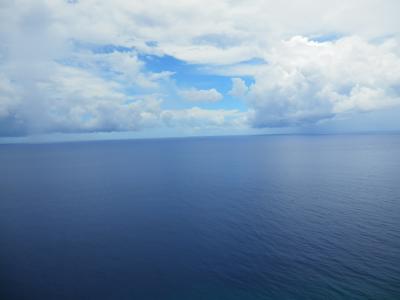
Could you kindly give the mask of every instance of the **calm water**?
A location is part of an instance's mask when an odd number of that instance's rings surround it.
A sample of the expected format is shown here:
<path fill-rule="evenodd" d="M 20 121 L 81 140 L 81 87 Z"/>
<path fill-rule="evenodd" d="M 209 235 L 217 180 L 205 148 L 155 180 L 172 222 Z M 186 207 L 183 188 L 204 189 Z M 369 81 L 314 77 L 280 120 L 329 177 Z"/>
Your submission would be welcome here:
<path fill-rule="evenodd" d="M 118 299 L 400 299 L 400 135 L 350 135 L 346 136 L 272 136 L 119 141 L 31 145 L 0 145 L 0 299 Z"/>

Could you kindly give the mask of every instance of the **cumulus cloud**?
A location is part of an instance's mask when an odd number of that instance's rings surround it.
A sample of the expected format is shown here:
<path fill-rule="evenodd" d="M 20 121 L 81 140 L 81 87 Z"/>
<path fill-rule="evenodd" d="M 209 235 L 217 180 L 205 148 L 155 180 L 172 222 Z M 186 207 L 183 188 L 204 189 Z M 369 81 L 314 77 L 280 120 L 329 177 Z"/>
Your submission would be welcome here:
<path fill-rule="evenodd" d="M 77 132 L 139 130 L 159 124 L 159 116 L 161 101 L 157 95 L 161 83 L 169 79 L 173 73 L 168 71 L 154 72 L 147 71 L 143 62 L 139 59 L 137 50 L 125 46 L 124 51 L 113 50 L 101 52 L 103 44 L 98 45 L 91 40 L 79 40 L 77 35 L 67 27 L 68 23 L 64 16 L 76 7 L 61 1 L 23 1 L 24 3 L 5 3 L 0 6 L 0 37 L 2 41 L 0 48 L 0 135 L 7 136 L 47 132 Z M 97 47 L 100 51 L 93 51 L 93 47 Z M 79 14 L 75 20 L 80 21 Z"/>
<path fill-rule="evenodd" d="M 248 88 L 245 82 L 245 81 L 240 78 L 232 78 L 232 88 L 229 93 L 231 95 L 235 97 L 241 97 L 245 96 L 248 90 Z"/>
<path fill-rule="evenodd" d="M 223 95 L 215 89 L 213 88 L 204 90 L 192 88 L 191 89 L 181 90 L 179 91 L 179 95 L 185 100 L 191 102 L 216 102 L 220 101 L 223 97 Z"/>
<path fill-rule="evenodd" d="M 20 97 L 16 92 L 17 88 L 3 78 L 0 78 L 0 90 L 5 99 L 0 98 L 0 116 L 4 119 L 14 114 L 18 117 L 10 120 L 10 130 L 14 128 L 16 121 L 20 122 L 21 131 L 25 133 L 56 132 L 128 131 L 133 131 L 162 126 L 181 128 L 191 128 L 236 127 L 244 124 L 244 114 L 236 110 L 208 110 L 195 107 L 188 109 L 164 110 L 161 107 L 163 100 L 152 95 L 137 96 L 127 97 L 123 92 L 123 87 L 119 82 L 106 80 L 92 74 L 88 71 L 67 66 L 61 66 L 56 64 L 46 66 L 51 69 L 52 77 L 44 81 L 36 82 L 30 88 L 30 92 L 34 92 L 34 105 L 17 101 L 21 96 L 29 100 L 29 95 L 22 93 Z"/>
<path fill-rule="evenodd" d="M 147 97 L 140 99 L 129 98 L 121 92 L 121 85 L 116 82 L 108 81 L 93 75 L 89 72 L 75 68 L 54 64 L 45 66 L 52 72 L 51 77 L 41 81 L 36 81 L 28 85 L 22 82 L 18 89 L 22 92 L 12 97 L 6 97 L 15 105 L 9 107 L 9 114 L 14 112 L 18 118 L 13 121 L 19 121 L 22 129 L 27 132 L 73 132 L 88 131 L 137 130 L 147 126 L 155 119 L 160 109 L 160 100 Z M 25 98 L 25 102 L 15 100 Z M 12 128 L 15 124 L 9 124 Z"/>
<path fill-rule="evenodd" d="M 349 37 L 330 42 L 316 42 L 304 37 L 297 36 L 281 43 L 266 54 L 267 64 L 262 67 L 255 76 L 255 83 L 249 88 L 248 101 L 249 105 L 253 111 L 252 124 L 257 127 L 274 127 L 298 125 L 317 122 L 343 113 L 373 111 L 400 104 L 400 56 L 395 53 L 399 45 L 393 39 L 377 44 L 368 42 L 358 37 Z"/>
<path fill-rule="evenodd" d="M 399 78 L 400 2 L 396 0 L 376 1 L 341 0 L 332 2 L 327 0 L 278 1 L 262 0 L 232 1 L 197 0 L 178 2 L 161 0 L 141 1 L 116 0 L 112 1 L 17 0 L 0 2 L 0 135 L 12 135 L 42 132 L 67 132 L 129 130 L 140 130 L 150 127 L 205 126 L 244 126 L 248 120 L 253 127 L 291 126 L 317 122 L 340 115 L 377 110 L 398 105 L 400 88 Z M 182 66 L 206 72 L 201 76 L 218 75 L 233 78 L 230 95 L 243 98 L 248 107 L 248 113 L 230 109 L 206 110 L 195 107 L 187 109 L 187 103 L 173 110 L 167 109 L 168 103 L 176 91 L 176 86 L 188 86 L 193 82 L 179 82 L 184 76 L 173 77 L 180 67 L 150 69 L 145 62 L 147 56 L 158 57 L 168 56 L 182 61 Z M 187 89 L 177 93 L 188 102 L 217 102 L 223 98 L 222 88 L 217 84 L 209 90 Z M 251 77 L 249 86 L 239 77 Z"/>

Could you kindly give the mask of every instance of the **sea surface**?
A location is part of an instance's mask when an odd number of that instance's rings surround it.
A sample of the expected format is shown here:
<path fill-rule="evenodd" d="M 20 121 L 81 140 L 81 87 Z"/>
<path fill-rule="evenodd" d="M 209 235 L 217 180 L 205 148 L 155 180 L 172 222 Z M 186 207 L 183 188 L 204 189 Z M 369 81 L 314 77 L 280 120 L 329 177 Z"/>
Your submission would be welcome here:
<path fill-rule="evenodd" d="M 161 299 L 400 299 L 400 135 L 336 135 L 284 136 L 222 137 L 38 144 L 0 145 L 0 299 L 8 300 Z"/>

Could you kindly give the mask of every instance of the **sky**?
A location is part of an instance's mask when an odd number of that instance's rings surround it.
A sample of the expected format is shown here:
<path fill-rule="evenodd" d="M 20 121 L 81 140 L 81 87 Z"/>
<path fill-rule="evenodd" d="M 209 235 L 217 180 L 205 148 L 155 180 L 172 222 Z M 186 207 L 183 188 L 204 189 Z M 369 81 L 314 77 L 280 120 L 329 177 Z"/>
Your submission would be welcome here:
<path fill-rule="evenodd" d="M 88 0 L 0 0 L 0 142 L 50 140 L 99 139 L 210 135 L 294 133 L 341 133 L 400 130 L 400 0 L 339 0 L 335 1 L 287 0 L 276 1 L 262 0 L 116 0 L 110 1 Z"/>

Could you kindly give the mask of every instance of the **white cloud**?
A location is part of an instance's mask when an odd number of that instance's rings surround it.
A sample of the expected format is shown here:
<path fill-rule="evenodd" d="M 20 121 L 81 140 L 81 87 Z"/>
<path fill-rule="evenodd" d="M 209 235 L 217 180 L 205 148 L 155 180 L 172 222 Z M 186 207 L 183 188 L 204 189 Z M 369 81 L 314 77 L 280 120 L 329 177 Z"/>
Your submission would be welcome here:
<path fill-rule="evenodd" d="M 216 102 L 220 101 L 223 97 L 223 95 L 215 89 L 214 88 L 205 90 L 204 90 L 192 88 L 191 89 L 181 90 L 179 91 L 179 95 L 185 100 L 191 102 Z"/>
<path fill-rule="evenodd" d="M 160 107 L 160 100 L 149 97 L 141 99 L 128 98 L 121 90 L 121 85 L 113 81 L 108 81 L 93 75 L 89 72 L 75 68 L 53 64 L 52 69 L 52 76 L 47 81 L 35 82 L 34 86 L 30 87 L 35 103 L 27 109 L 22 108 L 25 120 L 29 129 L 38 132 L 69 132 L 94 131 L 138 130 L 152 125 L 153 120 L 158 118 Z M 30 95 L 25 95 L 26 101 L 30 101 Z"/>
<path fill-rule="evenodd" d="M 281 43 L 266 54 L 265 58 L 268 62 L 255 76 L 255 83 L 251 85 L 247 99 L 250 107 L 253 111 L 252 124 L 257 127 L 266 127 L 298 125 L 306 123 L 314 123 L 327 118 L 331 118 L 338 114 L 353 112 L 360 112 L 377 110 L 400 104 L 400 58 L 394 50 L 399 46 L 394 40 L 379 44 L 370 43 L 358 37 L 343 38 L 333 42 L 315 42 L 303 37 L 295 37 Z"/>
<path fill-rule="evenodd" d="M 247 117 L 246 113 L 241 112 L 237 110 L 225 110 L 221 109 L 215 110 L 204 109 L 197 107 L 192 107 L 194 108 L 179 110 L 166 110 L 161 113 L 161 118 L 164 123 L 168 126 L 175 127 L 201 128 L 220 127 L 231 127 L 236 128 L 245 126 Z"/>
<path fill-rule="evenodd" d="M 342 35 L 357 35 L 368 39 L 399 35 L 400 22 L 398 15 L 400 4 L 397 0 L 378 1 L 374 0 L 342 0 L 334 1 L 322 0 L 317 2 L 310 0 L 295 1 L 287 0 L 278 1 L 265 0 L 231 1 L 196 0 L 175 2 L 163 0 L 141 1 L 116 0 L 111 2 L 96 0 L 77 1 L 73 4 L 61 0 L 45 1 L 18 0 L 13 4 L 5 4 L 2 13 L 4 29 L 23 18 L 27 28 L 34 23 L 41 23 L 42 29 L 47 31 L 53 40 L 67 40 L 72 39 L 104 44 L 114 44 L 137 48 L 141 51 L 155 53 L 165 53 L 190 62 L 220 64 L 229 64 L 261 56 L 264 50 L 282 39 L 286 39 L 296 35 L 313 36 L 335 33 Z M 156 41 L 156 47 L 149 47 L 146 41 Z"/>
<path fill-rule="evenodd" d="M 128 130 L 133 131 L 156 127 L 194 128 L 193 129 L 237 127 L 243 126 L 245 114 L 235 110 L 208 110 L 195 107 L 190 109 L 162 110 L 162 100 L 157 95 L 127 96 L 124 92 L 124 82 L 104 79 L 92 72 L 92 68 L 84 69 L 52 63 L 48 63 L 43 66 L 47 71 L 31 81 L 25 81 L 18 77 L 18 84 L 14 84 L 4 76 L 0 76 L 0 118 L 6 119 L 8 123 L 0 123 L 3 127 L 0 132 L 5 135 L 14 133 L 17 124 L 20 133 L 62 132 L 124 131 Z M 197 100 L 213 100 L 220 97 L 219 93 L 212 89 L 210 90 L 195 90 Z M 10 68 L 10 74 L 15 73 Z"/>
<path fill-rule="evenodd" d="M 8 127 L 9 134 L 13 134 L 16 126 L 15 122 L 19 122 L 19 130 L 25 133 L 58 132 L 133 131 L 156 127 L 167 127 L 200 129 L 215 128 L 239 128 L 245 124 L 245 114 L 235 110 L 208 110 L 195 107 L 188 109 L 163 110 L 161 107 L 162 101 L 157 95 L 128 96 L 123 93 L 123 84 L 116 81 L 106 80 L 87 70 L 52 63 L 46 65 L 46 70 L 51 73 L 51 77 L 47 77 L 28 83 L 21 81 L 15 87 L 7 78 L 0 77 L 0 118 L 17 115 L 17 118 L 12 118 L 9 124 L 1 124 Z M 7 135 L 7 128 L 3 127 L 1 131 Z M 24 103 L 18 100 L 24 98 Z"/>
<path fill-rule="evenodd" d="M 248 87 L 241 78 L 233 78 L 232 96 L 246 98 L 252 125 L 257 127 L 297 125 L 356 112 L 372 111 L 398 105 L 400 89 L 399 68 L 400 46 L 400 2 L 396 0 L 289 1 L 253 0 L 244 1 L 228 0 L 215 1 L 209 0 L 171 1 L 164 0 L 138 1 L 117 0 L 113 1 L 88 0 L 71 3 L 61 0 L 19 0 L 0 2 L 0 135 L 18 132 L 130 130 L 175 124 L 201 126 L 243 125 L 246 119 L 245 114 L 234 110 L 203 110 L 196 108 L 181 110 L 164 110 L 161 98 L 170 99 L 168 93 L 176 91 L 172 70 L 149 71 L 142 58 L 147 55 L 170 55 L 187 63 L 201 64 L 201 70 L 230 77 L 252 76 L 255 82 Z M 188 101 L 215 102 L 224 98 L 216 84 L 215 89 L 205 90 L 188 89 L 179 94 Z M 105 45 L 123 46 L 127 52 L 116 51 L 102 52 L 91 51 L 90 46 L 100 47 Z M 314 42 L 330 36 L 336 36 L 336 41 Z"/>
<path fill-rule="evenodd" d="M 162 81 L 168 80 L 174 73 L 167 71 L 158 72 L 158 73 L 146 71 L 145 64 L 138 57 L 138 55 L 134 49 L 127 52 L 120 52 L 116 51 L 108 53 L 93 53 L 89 51 L 75 53 L 72 57 L 74 63 L 97 74 L 106 73 L 112 80 L 120 82 L 130 86 L 134 86 L 138 88 L 149 89 L 157 89 Z"/>
<path fill-rule="evenodd" d="M 245 82 L 245 81 L 240 78 L 232 78 L 232 88 L 229 93 L 231 95 L 235 97 L 241 97 L 245 96 L 248 91 L 248 88 Z"/>
<path fill-rule="evenodd" d="M 310 36 L 317 36 L 335 33 L 343 36 L 350 35 L 357 35 L 368 39 L 399 34 L 400 22 L 398 15 L 400 4 L 397 0 L 378 1 L 374 0 L 342 0 L 334 1 L 322 0 L 317 2 L 310 0 L 294 1 L 286 0 L 281 1 L 263 0 L 233 1 L 227 0 L 217 1 L 199 0 L 172 2 L 163 0 L 139 1 L 116 0 L 112 2 L 89 0 L 72 5 L 57 1 L 47 2 L 48 9 L 63 29 L 68 28 L 66 34 L 75 38 L 100 43 L 110 43 L 136 47 L 142 50 L 168 54 L 191 63 L 230 64 L 262 56 L 263 51 L 281 40 L 297 35 Z M 157 41 L 157 46 L 150 48 L 146 46 L 146 41 Z"/>
<path fill-rule="evenodd" d="M 135 50 L 124 52 L 96 52 L 84 47 L 77 47 L 75 43 L 92 46 L 92 40 L 79 40 L 67 25 L 64 14 L 72 11 L 72 5 L 59 1 L 23 1 L 19 3 L 8 3 L 0 6 L 0 79 L 0 135 L 14 135 L 47 132 L 76 132 L 138 130 L 159 124 L 159 115 L 161 101 L 156 95 L 162 82 L 170 80 L 171 72 L 148 72 Z M 79 14 L 75 20 L 80 21 Z M 140 97 L 135 95 L 145 93 Z M 82 33 L 87 29 L 81 28 Z"/>

